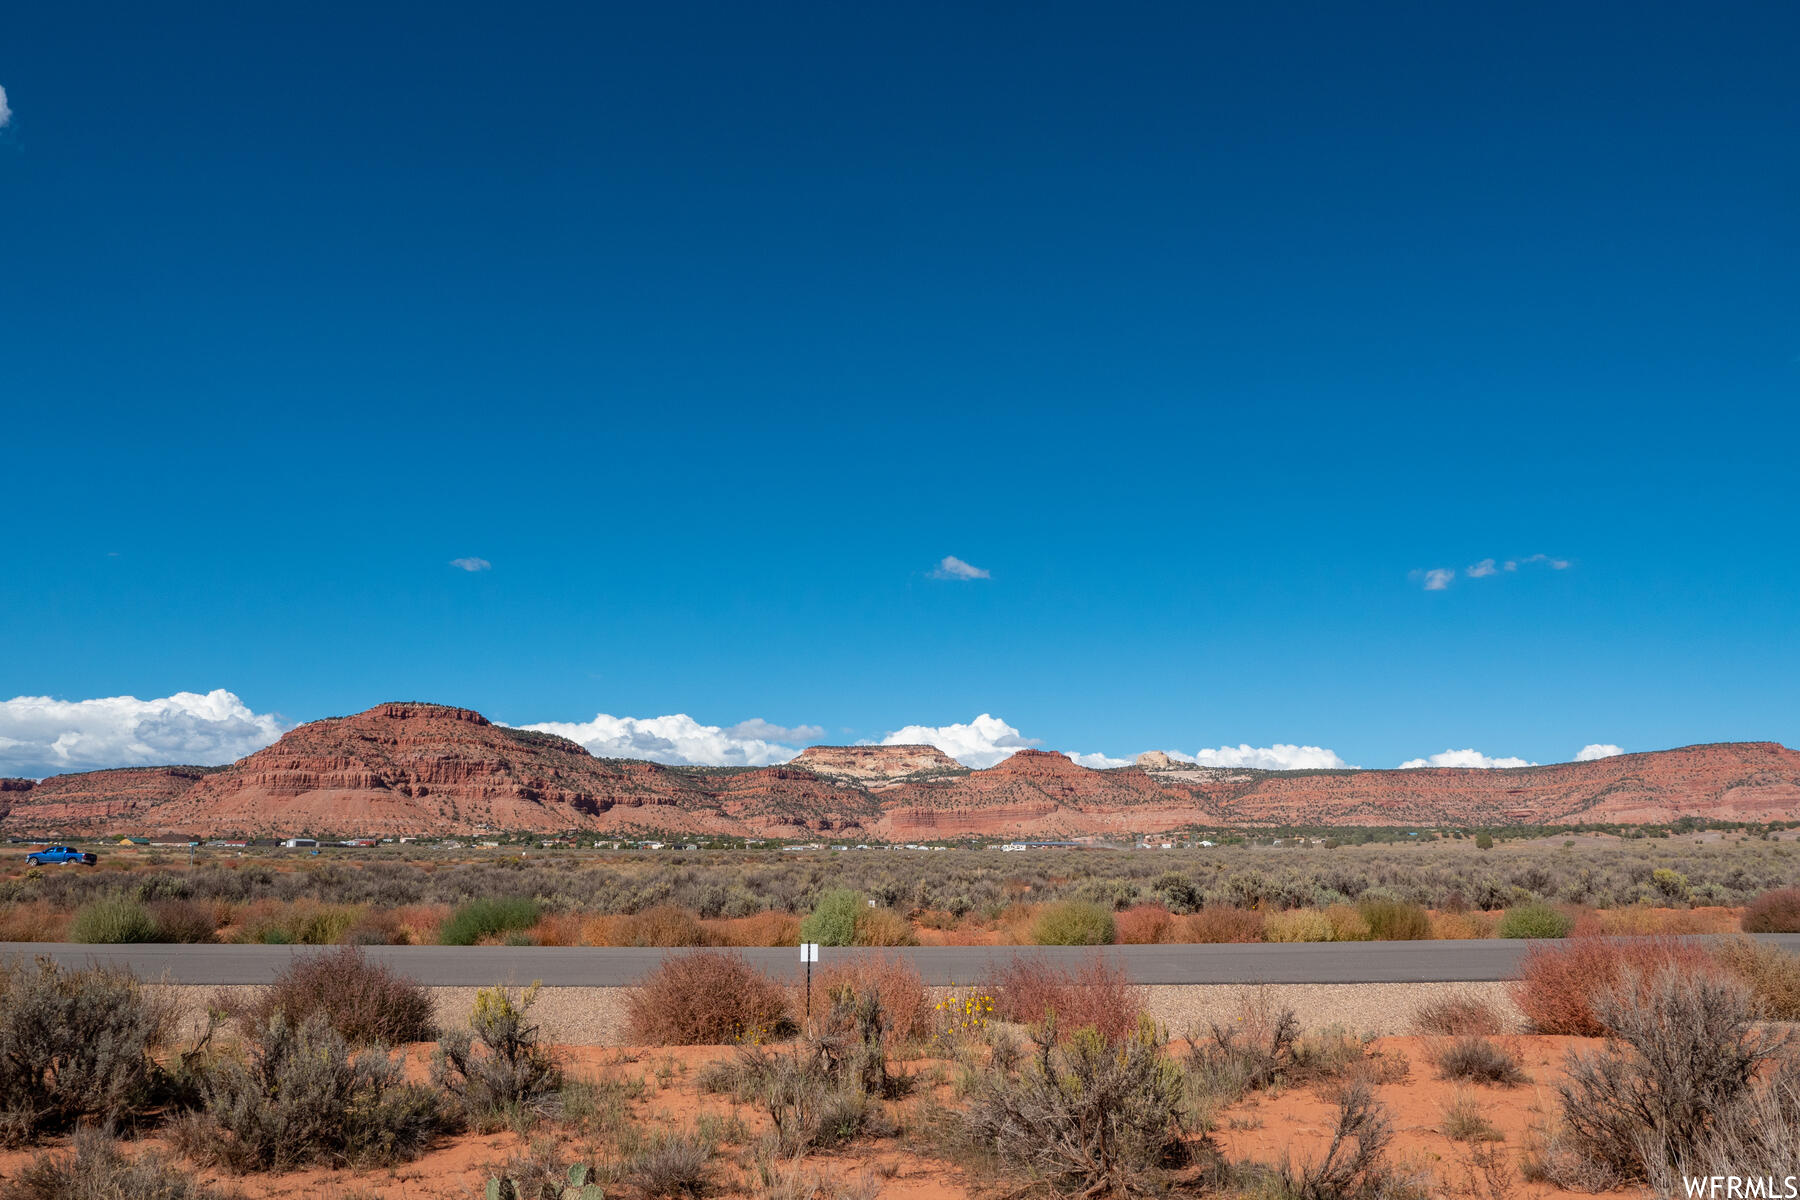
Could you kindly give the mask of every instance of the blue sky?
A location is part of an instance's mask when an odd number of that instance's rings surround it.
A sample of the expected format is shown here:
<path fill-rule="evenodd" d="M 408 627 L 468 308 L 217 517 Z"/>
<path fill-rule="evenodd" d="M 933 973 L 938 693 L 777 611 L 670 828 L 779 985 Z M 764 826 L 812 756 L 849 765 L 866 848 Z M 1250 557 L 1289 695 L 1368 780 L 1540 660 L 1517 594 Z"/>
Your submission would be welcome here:
<path fill-rule="evenodd" d="M 1800 9 L 1784 4 L 1238 6 L 1144 5 L 143 6 L 23 3 L 0 34 L 0 434 L 11 501 L 0 603 L 0 695 L 66 701 L 0 708 L 0 774 L 239 751 L 291 723 L 405 697 L 469 705 L 510 724 L 681 715 L 722 730 L 758 718 L 804 740 L 849 741 L 991 715 L 1043 747 L 1107 754 L 1297 743 L 1380 767 L 1451 749 L 1555 762 L 1592 743 L 1642 750 L 1710 740 L 1800 740 L 1796 444 L 1800 429 L 1800 92 L 1791 73 Z M 754 729 L 713 739 L 737 762 Z M 948 555 L 986 575 L 937 578 Z M 222 689 L 223 702 L 148 702 Z"/>

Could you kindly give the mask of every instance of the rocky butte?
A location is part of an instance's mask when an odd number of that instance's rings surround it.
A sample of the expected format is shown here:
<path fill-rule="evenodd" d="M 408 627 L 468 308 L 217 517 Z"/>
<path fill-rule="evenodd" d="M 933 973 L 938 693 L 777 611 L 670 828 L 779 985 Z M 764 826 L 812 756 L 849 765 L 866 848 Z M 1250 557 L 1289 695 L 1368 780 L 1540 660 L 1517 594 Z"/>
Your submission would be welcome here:
<path fill-rule="evenodd" d="M 1185 827 L 1478 825 L 1669 821 L 1685 816 L 1733 820 L 1800 819 L 1800 754 L 1776 743 L 1725 743 L 1520 769 L 1267 771 L 1199 767 L 1153 752 L 1127 768 L 1090 770 L 1057 753 L 1027 749 L 984 771 L 967 769 L 931 746 L 812 747 L 780 767 L 696 768 L 593 756 L 579 744 L 551 735 L 496 725 L 474 710 L 420 703 L 387 703 L 355 715 L 310 722 L 227 768 L 146 767 L 0 782 L 0 830 L 13 834 L 184 832 L 202 834 L 466 834 L 488 831 L 685 833 L 873 840 L 965 835 L 1006 838 L 1147 832 Z"/>

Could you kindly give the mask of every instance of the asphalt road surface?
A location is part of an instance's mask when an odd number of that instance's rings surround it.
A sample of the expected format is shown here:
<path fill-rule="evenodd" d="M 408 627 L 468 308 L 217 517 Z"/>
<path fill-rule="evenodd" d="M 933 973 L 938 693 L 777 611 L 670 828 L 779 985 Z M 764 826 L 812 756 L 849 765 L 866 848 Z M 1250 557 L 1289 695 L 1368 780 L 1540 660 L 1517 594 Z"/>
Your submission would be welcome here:
<path fill-rule="evenodd" d="M 1099 951 L 1123 966 L 1133 982 L 1143 984 L 1474 982 L 1511 979 L 1530 942 L 1491 939 L 1449 941 L 1115 946 Z M 472 986 L 539 981 L 550 987 L 631 986 L 675 949 L 407 946 L 366 948 L 369 955 L 429 986 Z M 149 945 L 99 946 L 35 943 L 0 943 L 0 957 L 47 955 L 70 967 L 95 963 L 127 967 L 146 980 L 199 985 L 266 984 L 294 957 L 329 948 L 247 945 Z M 823 947 L 820 965 L 861 954 L 899 954 L 914 962 L 928 986 L 980 983 L 997 967 L 1022 954 L 1070 964 L 1086 960 L 1096 950 L 1070 947 L 932 947 L 877 951 Z M 795 947 L 742 950 L 752 964 L 779 977 L 799 978 L 802 969 Z M 1800 952 L 1800 934 L 1760 935 L 1758 939 Z"/>

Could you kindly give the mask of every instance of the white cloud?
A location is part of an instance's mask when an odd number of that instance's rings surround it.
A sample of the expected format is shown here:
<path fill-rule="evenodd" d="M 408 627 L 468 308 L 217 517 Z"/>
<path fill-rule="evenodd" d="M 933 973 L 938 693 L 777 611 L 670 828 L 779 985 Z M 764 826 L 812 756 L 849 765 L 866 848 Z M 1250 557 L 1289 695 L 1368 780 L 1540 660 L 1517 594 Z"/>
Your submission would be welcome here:
<path fill-rule="evenodd" d="M 1424 590 L 1433 591 L 1447 589 L 1455 577 L 1454 569 L 1436 568 L 1422 572 Z"/>
<path fill-rule="evenodd" d="M 992 766 L 1009 757 L 1017 750 L 1037 745 L 1039 740 L 1022 738 L 1020 731 L 999 719 L 984 713 L 968 723 L 933 727 L 911 725 L 886 734 L 879 743 L 884 745 L 930 744 L 967 766 L 980 769 Z"/>
<path fill-rule="evenodd" d="M 1611 744 L 1589 744 L 1578 750 L 1573 761 L 1580 762 L 1594 761 L 1623 754 L 1625 750 L 1620 746 Z"/>
<path fill-rule="evenodd" d="M 491 570 L 491 564 L 488 560 L 478 557 L 461 557 L 449 561 L 449 565 L 471 573 Z"/>
<path fill-rule="evenodd" d="M 728 736 L 738 739 L 759 739 L 764 741 L 802 743 L 815 742 L 824 737 L 825 731 L 822 727 L 814 725 L 802 725 L 794 727 L 783 727 L 759 718 L 752 718 L 730 727 L 725 731 Z"/>
<path fill-rule="evenodd" d="M 1471 578 L 1482 578 L 1496 574 L 1496 561 L 1492 558 L 1488 558 L 1466 568 L 1466 574 Z"/>
<path fill-rule="evenodd" d="M 1167 751 L 1172 759 L 1204 766 L 1268 770 L 1343 769 L 1349 766 L 1335 751 L 1318 746 L 1277 743 L 1266 747 L 1254 747 L 1248 744 L 1202 749 L 1191 755 L 1176 751 Z"/>
<path fill-rule="evenodd" d="M 8 103 L 4 87 L 0 87 L 0 128 L 3 128 L 10 123 L 12 112 Z"/>
<path fill-rule="evenodd" d="M 943 558 L 937 567 L 930 574 L 930 578 L 941 579 L 960 580 L 964 581 L 991 578 L 990 572 L 951 555 Z"/>
<path fill-rule="evenodd" d="M 1399 769 L 1436 768 L 1478 768 L 1482 769 L 1526 767 L 1538 764 L 1518 757 L 1489 757 L 1474 749 L 1458 750 L 1449 750 L 1423 758 L 1409 760 L 1399 765 Z"/>
<path fill-rule="evenodd" d="M 1555 570 L 1563 570 L 1568 568 L 1571 564 L 1569 560 L 1555 557 L 1540 553 L 1526 557 L 1520 561 L 1529 564 L 1544 564 Z"/>
<path fill-rule="evenodd" d="M 0 703 L 0 774 L 36 776 L 112 767 L 177 764 L 218 765 L 232 762 L 275 741 L 284 729 L 276 716 L 254 712 L 234 694 L 221 688 L 203 695 L 184 691 L 161 699 L 139 700 L 131 695 L 75 701 L 23 696 Z"/>
<path fill-rule="evenodd" d="M 1064 751 L 1065 756 L 1081 766 L 1093 769 L 1109 769 L 1130 766 L 1133 760 L 1113 758 L 1101 753 L 1081 753 Z"/>
<path fill-rule="evenodd" d="M 523 725 L 518 728 L 547 732 L 577 741 L 597 756 L 641 759 L 674 765 L 766 766 L 785 762 L 797 755 L 797 748 L 753 733 L 740 733 L 747 726 L 773 731 L 779 728 L 756 719 L 728 729 L 701 724 L 683 713 L 650 718 L 615 717 L 602 712 L 586 723 L 544 722 Z M 781 733 L 811 732 L 814 727 L 804 726 Z"/>

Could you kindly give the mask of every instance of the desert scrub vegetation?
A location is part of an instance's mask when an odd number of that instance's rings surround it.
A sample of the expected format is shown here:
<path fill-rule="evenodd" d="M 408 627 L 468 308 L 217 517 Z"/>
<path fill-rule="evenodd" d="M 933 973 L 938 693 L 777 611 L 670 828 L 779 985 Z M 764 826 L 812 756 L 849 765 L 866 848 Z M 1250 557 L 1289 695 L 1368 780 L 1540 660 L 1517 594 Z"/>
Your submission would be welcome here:
<path fill-rule="evenodd" d="M 1714 956 L 1723 968 L 1742 982 L 1749 990 L 1756 1014 L 1760 1019 L 1774 1021 L 1800 1021 L 1800 956 L 1776 946 L 1758 942 L 1746 937 L 1734 937 L 1723 941 L 1714 948 Z"/>
<path fill-rule="evenodd" d="M 69 1150 L 38 1154 L 9 1181 L 0 1182 L 0 1200 L 226 1200 L 225 1194 L 200 1184 L 185 1167 L 176 1165 L 151 1150 L 128 1156 L 110 1134 L 92 1127 L 76 1130 Z"/>
<path fill-rule="evenodd" d="M 385 965 L 371 960 L 359 946 L 347 946 L 339 950 L 301 955 L 279 972 L 271 985 L 233 1014 L 228 1003 L 215 1006 L 257 1027 L 265 1026 L 279 1012 L 290 1025 L 298 1025 L 315 1014 L 322 1014 L 329 1025 L 354 1046 L 381 1043 L 390 1045 L 433 1040 L 437 1035 L 433 1002 L 426 988 Z"/>
<path fill-rule="evenodd" d="M 1498 937 L 1510 939 L 1559 939 L 1568 937 L 1574 927 L 1575 919 L 1569 914 L 1547 904 L 1532 902 L 1507 909 L 1500 920 L 1497 930 Z"/>
<path fill-rule="evenodd" d="M 479 942 L 528 929 L 538 921 L 541 910 L 539 902 L 531 898 L 514 896 L 502 896 L 473 899 L 457 906 L 439 929 L 438 937 L 440 944 L 450 946 L 471 946 Z"/>
<path fill-rule="evenodd" d="M 0 1145 L 23 1145 L 91 1121 L 125 1128 L 146 1122 L 168 1099 L 171 1081 L 155 1056 L 165 1046 L 173 1017 L 166 1005 L 151 998 L 130 974 L 98 968 L 67 970 L 48 960 L 0 962 Z"/>
<path fill-rule="evenodd" d="M 1595 1037 L 1609 1032 L 1596 1004 L 1599 995 L 1620 985 L 1627 977 L 1642 978 L 1669 967 L 1688 974 L 1719 973 L 1719 961 L 1702 945 L 1670 938 L 1617 939 L 1603 938 L 1578 938 L 1555 944 L 1531 947 L 1522 959 L 1520 979 L 1510 986 L 1511 997 L 1535 1033 Z"/>
<path fill-rule="evenodd" d="M 175 1143 L 192 1159 L 216 1164 L 234 1172 L 285 1171 L 309 1164 L 362 1167 L 387 1165 L 416 1158 L 450 1123 L 434 1089 L 405 1082 L 403 1064 L 377 1045 L 356 1053 L 320 1012 L 295 1025 L 278 1012 L 266 1024 L 248 1030 L 240 1055 L 220 1054 L 198 1072 L 198 1110 L 174 1125 Z"/>
<path fill-rule="evenodd" d="M 872 954 L 826 964 L 815 972 L 814 985 L 821 996 L 829 996 L 847 987 L 851 992 L 872 994 L 879 1004 L 885 1019 L 890 1040 L 897 1042 L 919 1041 L 932 1036 L 937 1011 L 916 967 L 906 959 L 890 954 Z M 793 1003 L 794 1010 L 798 1011 L 800 1003 Z"/>
<path fill-rule="evenodd" d="M 1034 944 L 1045 946 L 1096 946 L 1113 944 L 1116 936 L 1115 922 L 1111 912 L 1097 904 L 1085 901 L 1071 900 L 1050 902 L 1040 910 L 1031 927 L 1031 939 Z"/>
<path fill-rule="evenodd" d="M 1800 888 L 1787 887 L 1771 891 L 1757 897 L 1747 905 L 1741 919 L 1741 929 L 1748 933 L 1800 932 Z"/>
<path fill-rule="evenodd" d="M 1000 1171 L 1060 1193 L 1079 1196 L 1122 1195 L 1149 1190 L 1166 1170 L 1186 1165 L 1190 1149 L 1183 1136 L 1184 1086 L 1181 1070 L 1166 1054 L 1166 1037 L 1148 1018 L 1139 1020 L 1129 1035 L 1109 1041 L 1090 1027 L 1060 1038 L 1054 1016 L 1032 1030 L 1032 1054 L 999 1056 L 1018 1061 L 1016 1066 L 990 1066 L 978 1076 L 967 1107 L 951 1117 L 952 1133 L 958 1143 Z"/>
<path fill-rule="evenodd" d="M 1448 1080 L 1512 1087 L 1528 1082 L 1517 1057 L 1501 1045 L 1479 1035 L 1463 1035 L 1456 1038 L 1435 1052 L 1434 1061 L 1441 1077 Z"/>
<path fill-rule="evenodd" d="M 1597 1017 L 1608 1032 L 1607 1044 L 1595 1052 L 1571 1051 L 1559 1090 L 1560 1122 L 1537 1169 L 1554 1182 L 1587 1187 L 1608 1181 L 1646 1183 L 1665 1193 L 1673 1192 L 1681 1175 L 1786 1173 L 1800 1128 L 1800 1096 L 1790 1034 L 1758 1026 L 1749 989 L 1735 979 L 1719 973 L 1689 973 L 1664 965 L 1647 975 L 1631 974 L 1593 998 Z"/>
<path fill-rule="evenodd" d="M 0 866 L 0 925 L 17 926 L 24 940 L 53 937 L 82 905 L 117 894 L 138 904 L 155 920 L 159 903 L 193 902 L 213 914 L 221 940 L 306 943 L 432 941 L 455 909 L 490 896 L 536 903 L 537 922 L 506 929 L 474 921 L 475 939 L 531 939 L 553 944 L 648 944 L 650 939 L 717 946 L 794 944 L 798 923 L 835 889 L 872 899 L 888 934 L 900 932 L 899 921 L 957 937 L 1028 936 L 1034 907 L 1065 900 L 1096 904 L 1121 920 L 1131 911 L 1159 905 L 1171 919 L 1147 911 L 1126 920 L 1162 941 L 1256 941 L 1264 917 L 1299 908 L 1319 913 L 1348 904 L 1376 934 L 1371 905 L 1392 902 L 1425 907 L 1436 937 L 1490 935 L 1491 912 L 1537 903 L 1624 914 L 1638 926 L 1598 932 L 1711 932 L 1762 894 L 1800 886 L 1800 851 L 1791 843 L 1735 833 L 1705 844 L 1686 838 L 1508 838 L 1481 852 L 1470 839 L 1448 834 L 1405 844 L 1241 844 L 1154 854 L 1102 850 L 998 856 L 981 850 L 800 856 L 755 850 L 601 854 L 558 852 L 500 859 L 398 859 L 386 853 L 307 860 L 215 857 L 203 848 L 194 868 L 105 859 L 97 870 L 27 872 Z M 1012 905 L 1026 910 L 1021 924 L 1003 916 Z M 681 912 L 678 922 L 652 915 L 658 909 Z"/>
<path fill-rule="evenodd" d="M 792 1028 L 786 990 L 772 978 L 752 967 L 741 953 L 704 950 L 669 956 L 639 984 L 627 999 L 627 1025 L 632 1042 L 645 1045 L 720 1044 L 768 1041 Z"/>
<path fill-rule="evenodd" d="M 505 1125 L 528 1126 L 546 1112 L 563 1086 L 563 1072 L 528 1016 L 539 994 L 535 984 L 519 993 L 505 986 L 479 990 L 467 1029 L 445 1030 L 432 1061 L 431 1082 L 455 1107 L 463 1118 L 483 1130 Z"/>
<path fill-rule="evenodd" d="M 1415 1014 L 1414 1027 L 1421 1034 L 1443 1036 L 1496 1035 L 1504 1031 L 1505 1021 L 1492 1005 L 1477 997 L 1468 995 L 1457 995 L 1431 1000 L 1420 1006 Z"/>
<path fill-rule="evenodd" d="M 1129 983 L 1122 964 L 1095 955 L 1079 965 L 1071 968 L 1058 967 L 1039 957 L 1015 956 L 982 991 L 992 997 L 994 1007 L 1002 1020 L 1030 1025 L 1053 1019 L 1065 1037 L 1083 1029 L 1094 1029 L 1105 1041 L 1116 1041 L 1136 1029 L 1145 1010 L 1145 990 Z"/>

